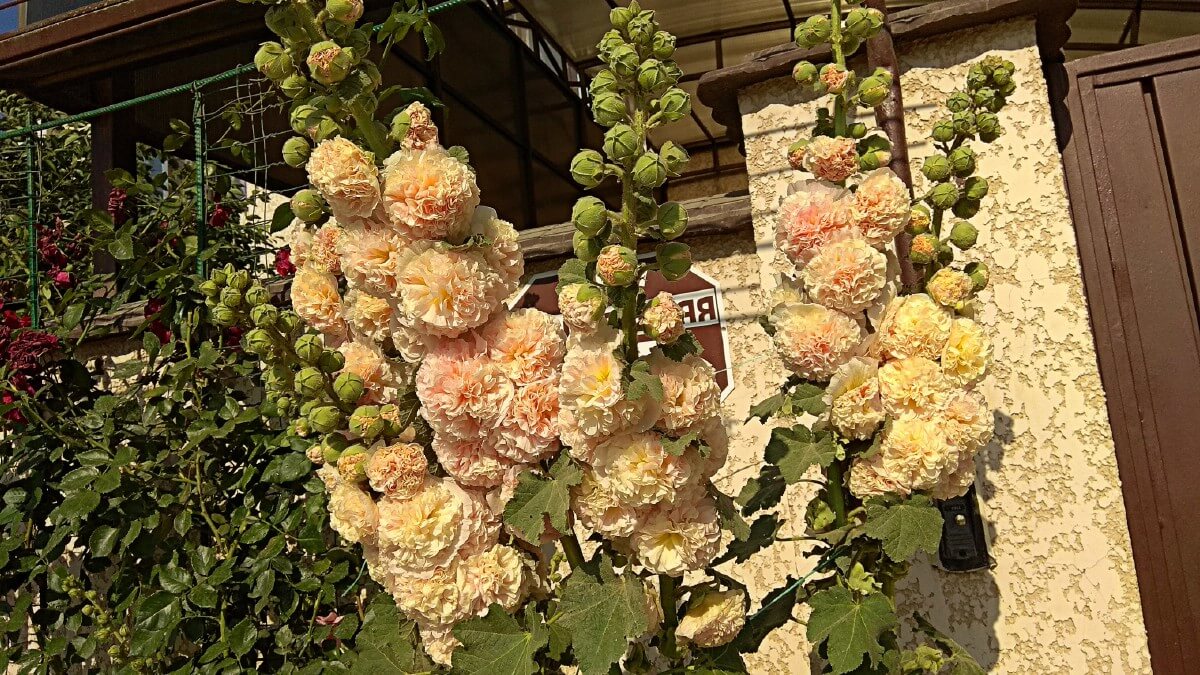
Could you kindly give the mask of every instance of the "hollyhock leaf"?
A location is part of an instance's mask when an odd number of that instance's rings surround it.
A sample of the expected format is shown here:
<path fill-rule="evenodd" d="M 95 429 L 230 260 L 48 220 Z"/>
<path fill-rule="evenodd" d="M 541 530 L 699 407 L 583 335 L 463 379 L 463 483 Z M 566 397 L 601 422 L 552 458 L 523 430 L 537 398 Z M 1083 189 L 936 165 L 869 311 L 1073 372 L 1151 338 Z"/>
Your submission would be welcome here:
<path fill-rule="evenodd" d="M 413 622 L 402 619 L 394 601 L 387 593 L 375 595 L 365 614 L 363 624 L 356 641 L 361 648 L 352 665 L 351 672 L 356 675 L 374 675 L 378 673 L 399 673 L 430 672 L 434 669 L 422 650 L 415 646 L 418 640 L 416 627 Z"/>
<path fill-rule="evenodd" d="M 756 519 L 753 524 L 749 525 L 747 535 L 743 540 L 736 539 L 730 542 L 726 552 L 713 564 L 717 564 L 729 560 L 735 560 L 740 563 L 748 560 L 757 553 L 768 548 L 775 543 L 775 539 L 784 522 L 775 514 L 766 514 Z"/>
<path fill-rule="evenodd" d="M 825 391 L 822 387 L 809 383 L 802 383 L 793 390 L 791 396 L 793 408 L 817 416 L 823 414 L 827 408 L 824 401 Z"/>
<path fill-rule="evenodd" d="M 661 442 L 664 451 L 674 456 L 682 456 L 689 446 L 697 443 L 700 439 L 701 434 L 697 431 L 692 431 L 678 438 L 662 437 Z M 701 456 L 708 456 L 707 446 L 700 442 Z"/>
<path fill-rule="evenodd" d="M 811 466 L 827 467 L 838 457 L 838 447 L 832 435 L 826 431 L 814 432 L 800 424 L 790 428 L 783 427 L 774 429 L 765 453 L 766 461 L 779 467 L 781 473 L 788 485 L 798 483 Z"/>
<path fill-rule="evenodd" d="M 640 578 L 627 574 L 617 576 L 613 570 L 611 561 L 601 554 L 584 568 L 573 572 L 564 584 L 559 607 L 558 624 L 570 631 L 573 650 L 583 675 L 603 675 L 625 654 L 629 641 L 643 634 L 648 624 L 645 607 L 645 590 Z"/>
<path fill-rule="evenodd" d="M 637 367 L 637 362 L 631 372 L 631 381 L 627 389 L 626 396 L 627 400 L 634 401 L 640 400 L 643 396 L 648 395 L 657 402 L 661 402 L 665 395 L 661 379 L 649 372 L 648 367 L 644 369 Z"/>
<path fill-rule="evenodd" d="M 728 495 L 718 489 L 710 483 L 709 492 L 713 497 L 716 504 L 720 522 L 722 528 L 731 532 L 737 542 L 744 542 L 751 537 L 751 527 L 740 514 L 734 500 Z"/>
<path fill-rule="evenodd" d="M 742 508 L 743 515 L 750 515 L 760 510 L 770 508 L 779 503 L 786 489 L 787 483 L 783 478 L 778 467 L 770 464 L 766 464 L 760 468 L 759 476 L 750 479 L 743 487 L 735 500 Z"/>
<path fill-rule="evenodd" d="M 751 406 L 748 417 L 746 419 L 747 422 L 756 418 L 760 421 L 764 422 L 779 411 L 787 400 L 787 397 L 781 393 L 772 396 Z"/>
<path fill-rule="evenodd" d="M 675 361 L 682 361 L 687 355 L 701 355 L 704 351 L 703 347 L 690 331 L 685 333 L 674 341 L 668 344 L 659 346 L 664 355 Z M 753 408 L 751 414 L 754 415 Z"/>
<path fill-rule="evenodd" d="M 937 554 L 943 527 L 942 514 L 927 495 L 916 494 L 901 503 L 889 504 L 880 500 L 873 500 L 867 504 L 866 513 L 867 518 L 864 529 L 867 535 L 882 542 L 884 551 L 891 560 L 902 562 L 909 560 L 919 549 L 931 554 Z"/>
<path fill-rule="evenodd" d="M 794 620 L 793 608 L 802 598 L 800 594 L 802 587 L 794 578 L 788 577 L 784 585 L 770 592 L 763 598 L 761 607 L 750 615 L 743 628 L 730 646 L 736 647 L 737 651 L 743 653 L 757 652 L 765 638 L 776 629 Z"/>
<path fill-rule="evenodd" d="M 588 282 L 587 275 L 587 264 L 583 261 L 577 258 L 572 258 L 563 263 L 558 270 L 558 283 L 555 290 L 560 290 L 565 287 L 578 283 L 584 283 Z"/>
<path fill-rule="evenodd" d="M 462 642 L 462 646 L 452 654 L 452 672 L 456 675 L 532 675 L 540 670 L 534 659 L 535 654 L 548 644 L 548 634 L 544 624 L 537 620 L 529 621 L 529 630 L 523 629 L 516 619 L 508 615 L 502 606 L 493 604 L 484 617 L 476 618 L 457 624 L 453 630 L 455 637 Z"/>
<path fill-rule="evenodd" d="M 867 659 L 876 664 L 885 651 L 879 640 L 883 633 L 894 628 L 898 622 L 891 601 L 883 593 L 873 593 L 857 598 L 849 589 L 835 586 L 818 592 L 809 598 L 808 603 L 812 610 L 807 626 L 807 637 L 812 644 L 826 643 L 826 653 L 833 675 L 840 675 L 854 671 Z"/>
<path fill-rule="evenodd" d="M 946 663 L 949 667 L 949 675 L 985 675 L 985 671 L 971 655 L 957 642 L 937 629 L 922 614 L 914 613 L 913 617 L 917 624 L 917 628 L 922 632 L 946 654 Z"/>
<path fill-rule="evenodd" d="M 549 477 L 543 477 L 531 471 L 525 471 L 521 475 L 513 496 L 505 508 L 503 520 L 516 535 L 529 542 L 537 544 L 545 530 L 545 521 L 548 516 L 552 526 L 561 533 L 569 530 L 568 513 L 570 506 L 570 488 L 581 483 L 584 472 L 564 453 L 559 458 L 551 469 Z"/>

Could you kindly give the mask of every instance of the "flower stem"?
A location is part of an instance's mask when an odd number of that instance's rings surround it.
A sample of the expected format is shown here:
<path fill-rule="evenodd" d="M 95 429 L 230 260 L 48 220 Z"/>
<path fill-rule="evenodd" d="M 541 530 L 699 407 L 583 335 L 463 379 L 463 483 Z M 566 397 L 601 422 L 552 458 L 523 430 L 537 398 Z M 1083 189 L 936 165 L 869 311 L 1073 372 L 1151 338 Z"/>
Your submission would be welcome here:
<path fill-rule="evenodd" d="M 841 0 L 831 0 L 831 34 L 830 39 L 832 50 L 836 65 L 844 70 L 846 66 L 846 60 L 843 48 L 842 37 L 842 27 Z M 847 133 L 846 92 L 835 94 L 834 111 L 835 137 L 845 137 Z"/>
<path fill-rule="evenodd" d="M 659 583 L 660 603 L 664 619 L 663 624 L 662 640 L 660 650 L 664 656 L 671 660 L 678 658 L 678 653 L 676 644 L 675 631 L 678 624 L 677 591 L 678 578 L 664 574 L 659 574 Z"/>
<path fill-rule="evenodd" d="M 360 101 L 352 101 L 348 107 L 355 121 L 356 127 L 375 155 L 376 162 L 381 162 L 391 154 L 391 146 L 387 137 L 376 128 L 374 116 Z"/>
<path fill-rule="evenodd" d="M 573 531 L 565 534 L 561 539 L 565 555 L 572 570 L 573 571 L 582 567 L 585 561 L 578 539 Z"/>
<path fill-rule="evenodd" d="M 835 515 L 835 527 L 843 527 L 847 521 L 847 517 L 844 482 L 844 471 L 841 461 L 834 461 L 825 471 L 827 482 L 826 490 L 829 504 Z"/>

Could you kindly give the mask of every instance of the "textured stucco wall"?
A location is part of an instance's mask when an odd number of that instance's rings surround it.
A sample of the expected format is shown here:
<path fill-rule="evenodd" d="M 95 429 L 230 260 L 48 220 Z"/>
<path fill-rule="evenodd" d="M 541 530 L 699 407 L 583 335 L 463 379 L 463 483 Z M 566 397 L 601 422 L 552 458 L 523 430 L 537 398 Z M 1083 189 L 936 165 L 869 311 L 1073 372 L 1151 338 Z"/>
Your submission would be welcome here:
<path fill-rule="evenodd" d="M 1032 20 L 1018 20 L 901 46 L 908 135 L 914 160 L 932 152 L 927 136 L 946 96 L 963 82 L 968 64 L 992 52 L 1015 62 L 1020 87 L 1001 116 L 1008 133 L 991 146 L 979 145 L 981 174 L 991 180 L 992 191 L 976 221 L 982 232 L 976 253 L 993 267 L 993 283 L 982 295 L 981 320 L 993 335 L 997 364 L 982 389 L 996 412 L 997 438 L 978 458 L 978 484 L 996 566 L 992 571 L 954 576 L 920 561 L 898 595 L 901 610 L 920 610 L 965 645 L 991 673 L 1149 673 L 1149 660 L 1118 474 L 1080 275 L 1074 236 Z M 813 103 L 788 80 L 775 80 L 742 91 L 741 101 L 755 222 L 756 270 L 748 269 L 744 254 L 708 263 L 746 286 L 746 295 L 728 303 L 750 313 L 761 310 L 762 289 L 774 284 L 772 241 L 774 210 L 786 182 L 797 177 L 787 166 L 783 150 L 813 118 Z M 765 351 L 765 335 L 754 325 L 735 327 L 735 353 L 747 354 L 734 365 L 739 388 L 731 400 L 730 417 L 744 416 L 744 404 L 768 390 L 783 370 Z M 793 625 L 772 638 L 751 662 L 755 673 L 795 673 L 809 670 L 800 626 Z M 751 570 L 740 571 L 757 593 L 778 586 L 785 575 L 806 571 L 793 544 L 776 549 Z M 736 439 L 728 473 L 758 460 L 764 432 L 746 427 Z M 794 524 L 802 521 L 802 496 L 795 494 L 783 508 Z M 747 471 L 741 471 L 729 484 L 740 485 Z"/>

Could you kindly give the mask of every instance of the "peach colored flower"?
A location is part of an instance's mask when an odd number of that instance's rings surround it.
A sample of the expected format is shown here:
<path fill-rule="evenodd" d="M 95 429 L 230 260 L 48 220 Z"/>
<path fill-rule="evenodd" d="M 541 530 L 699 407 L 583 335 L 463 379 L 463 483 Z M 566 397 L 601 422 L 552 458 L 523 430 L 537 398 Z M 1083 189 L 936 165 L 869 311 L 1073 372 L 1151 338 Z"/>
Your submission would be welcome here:
<path fill-rule="evenodd" d="M 343 236 L 339 241 L 339 251 L 341 255 L 341 269 L 349 286 L 381 298 L 393 299 L 397 296 L 399 265 L 404 245 L 393 233 L 364 230 L 356 232 L 353 236 Z"/>
<path fill-rule="evenodd" d="M 974 455 L 967 453 L 961 458 L 958 465 L 952 473 L 944 478 L 935 486 L 931 490 L 931 496 L 935 499 L 942 500 L 951 499 L 965 495 L 975 480 L 976 470 Z"/>
<path fill-rule="evenodd" d="M 605 490 L 617 496 L 632 507 L 644 507 L 674 500 L 676 493 L 687 484 L 692 475 L 692 468 L 684 458 L 671 455 L 663 449 L 660 435 L 652 433 L 622 433 L 602 443 L 596 447 L 594 469 Z"/>
<path fill-rule="evenodd" d="M 927 294 L 916 294 L 899 297 L 888 306 L 878 331 L 879 346 L 883 354 L 892 358 L 919 356 L 929 359 L 939 358 L 949 338 L 952 321 L 951 312 L 937 305 Z"/>
<path fill-rule="evenodd" d="M 499 454 L 514 461 L 525 463 L 535 462 L 558 449 L 558 422 L 559 414 L 557 377 L 549 377 L 516 388 L 506 420 L 494 431 L 490 439 Z"/>
<path fill-rule="evenodd" d="M 955 318 L 951 327 L 948 339 L 941 353 L 941 367 L 946 376 L 960 386 L 969 387 L 980 381 L 986 374 L 992 359 L 992 346 L 991 341 L 980 325 L 969 318 Z"/>
<path fill-rule="evenodd" d="M 582 482 L 572 489 L 572 509 L 585 527 L 608 538 L 621 538 L 630 536 L 640 526 L 642 515 L 640 510 L 630 505 L 613 490 L 592 471 L 586 471 Z"/>
<path fill-rule="evenodd" d="M 693 354 L 686 355 L 681 362 L 665 356 L 657 347 L 647 359 L 652 374 L 660 378 L 664 392 L 658 426 L 666 431 L 680 431 L 720 415 L 721 392 L 716 380 L 716 374 L 713 366 L 700 357 Z"/>
<path fill-rule="evenodd" d="M 559 394 L 560 411 L 570 412 L 571 417 L 563 427 L 577 426 L 587 436 L 605 436 L 617 430 L 622 422 L 618 408 L 624 397 L 622 374 L 624 364 L 614 355 L 615 343 L 608 340 L 597 339 L 578 342 L 568 350 L 564 358 Z"/>
<path fill-rule="evenodd" d="M 462 565 L 465 571 L 462 590 L 463 594 L 472 600 L 473 613 L 480 616 L 484 615 L 492 604 L 499 604 L 507 611 L 511 612 L 517 609 L 523 598 L 529 582 L 527 560 L 515 549 L 509 546 L 497 545 L 489 549 L 466 558 Z"/>
<path fill-rule="evenodd" d="M 872 247 L 866 240 L 856 237 L 828 243 L 820 247 L 810 261 L 800 272 L 800 278 L 813 301 L 830 308 L 849 313 L 860 311 L 871 305 L 883 290 L 887 280 L 888 261 L 885 255 Z"/>
<path fill-rule="evenodd" d="M 420 630 L 420 639 L 422 647 L 433 662 L 449 669 L 452 665 L 452 653 L 463 645 L 453 634 L 450 625 L 431 625 L 427 626 L 421 625 Z"/>
<path fill-rule="evenodd" d="M 721 533 L 715 504 L 702 488 L 697 487 L 674 503 L 664 504 L 652 510 L 645 519 L 643 525 L 630 537 L 630 543 L 642 565 L 652 572 L 677 576 L 707 567 L 720 551 Z"/>
<path fill-rule="evenodd" d="M 480 488 L 493 488 L 501 485 L 507 470 L 512 466 L 512 462 L 500 456 L 488 441 L 477 439 L 462 439 L 448 435 L 440 434 L 435 437 L 432 446 L 439 463 L 446 472 L 458 482 L 465 486 Z"/>
<path fill-rule="evenodd" d="M 398 443 L 393 445 L 381 445 L 371 455 L 366 468 L 367 478 L 372 489 L 383 494 L 395 496 L 399 499 L 410 499 L 421 491 L 429 477 L 428 464 L 422 446 L 411 443 Z"/>
<path fill-rule="evenodd" d="M 558 318 L 535 309 L 520 309 L 500 313 L 479 331 L 489 348 L 489 357 L 516 384 L 520 385 L 554 376 L 562 362 L 566 350 L 564 333 Z"/>
<path fill-rule="evenodd" d="M 416 392 L 423 405 L 421 414 L 438 434 L 448 434 L 467 440 L 483 438 L 491 430 L 503 423 L 508 417 L 515 391 L 513 384 L 503 371 L 480 350 L 481 343 L 473 340 L 445 341 L 427 357 L 418 370 L 416 381 Z"/>
<path fill-rule="evenodd" d="M 936 271 L 926 284 L 926 291 L 937 304 L 954 309 L 961 309 L 973 294 L 973 283 L 970 277 L 964 272 L 950 268 L 943 268 Z"/>
<path fill-rule="evenodd" d="M 647 334 L 660 344 L 669 344 L 681 337 L 685 331 L 685 321 L 683 311 L 669 292 L 662 291 L 651 300 L 643 313 L 641 323 Z"/>
<path fill-rule="evenodd" d="M 988 443 L 994 435 L 994 421 L 992 412 L 983 396 L 977 391 L 954 390 L 945 400 L 939 415 L 947 422 L 947 435 L 951 442 L 970 453 L 976 452 Z"/>
<path fill-rule="evenodd" d="M 422 103 L 418 101 L 410 104 L 404 111 L 409 115 L 410 122 L 409 127 L 401 143 L 403 149 L 416 150 L 421 150 L 440 147 L 439 136 L 439 131 L 433 122 L 430 110 Z"/>
<path fill-rule="evenodd" d="M 911 202 L 908 189 L 895 173 L 885 167 L 870 172 L 859 184 L 854 196 L 858 217 L 857 228 L 872 246 L 883 247 L 892 241 L 907 224 L 911 213 Z"/>
<path fill-rule="evenodd" d="M 307 267 L 336 275 L 341 275 L 340 257 L 339 250 L 344 231 L 335 221 L 329 221 L 314 233 L 301 229 L 293 238 L 291 246 L 293 263 L 298 267 Z"/>
<path fill-rule="evenodd" d="M 776 331 L 773 340 L 786 366 L 802 377 L 816 381 L 827 381 L 838 367 L 857 354 L 865 333 L 864 329 L 850 317 L 840 312 L 815 304 L 789 304 L 774 308 L 770 320 Z"/>
<path fill-rule="evenodd" d="M 407 617 L 417 620 L 423 626 L 449 626 L 473 615 L 473 599 L 464 594 L 462 585 L 465 580 L 465 570 L 460 562 L 456 560 L 443 567 L 432 569 L 420 576 L 409 576 L 394 574 L 387 578 L 389 583 L 383 584 L 395 599 L 398 606 Z M 430 637 L 427 632 L 422 630 L 423 641 Z M 381 559 L 380 563 L 386 568 L 389 561 Z M 425 642 L 426 650 L 430 647 L 429 642 Z"/>
<path fill-rule="evenodd" d="M 599 288 L 589 284 L 580 283 L 567 286 L 558 291 L 558 302 L 561 316 L 573 332 L 589 334 L 597 329 L 603 317 L 605 308 L 605 301 L 603 293 Z"/>
<path fill-rule="evenodd" d="M 321 142 L 313 149 L 307 164 L 308 177 L 314 188 L 318 190 L 330 206 L 334 216 L 340 222 L 345 223 L 370 218 L 380 200 L 380 188 L 379 179 L 373 156 L 346 138 L 338 136 Z"/>
<path fill-rule="evenodd" d="M 303 321 L 325 335 L 330 341 L 337 342 L 346 338 L 347 327 L 343 315 L 343 307 L 336 277 L 329 273 L 306 267 L 298 269 L 293 279 L 291 287 L 291 297 L 293 308 Z"/>
<path fill-rule="evenodd" d="M 946 436 L 944 422 L 905 415 L 889 422 L 885 428 L 879 452 L 865 461 L 875 465 L 875 469 L 885 481 L 900 486 L 903 495 L 915 491 L 927 491 L 933 489 L 939 482 L 957 469 L 962 452 L 960 448 L 951 444 Z M 870 495 L 858 494 L 861 498 Z"/>
<path fill-rule="evenodd" d="M 843 181 L 858 171 L 858 156 L 854 139 L 817 136 L 805 147 L 804 167 L 820 179 L 836 183 Z"/>
<path fill-rule="evenodd" d="M 383 173 L 383 203 L 393 227 L 404 236 L 411 239 L 443 240 L 465 227 L 479 203 L 479 194 L 474 171 L 440 147 L 430 147 L 423 150 L 402 149 L 387 159 Z"/>
<path fill-rule="evenodd" d="M 857 356 L 841 366 L 834 374 L 826 391 L 825 399 L 829 412 L 831 424 L 843 436 L 850 439 L 863 440 L 871 438 L 884 419 L 884 415 L 877 378 L 878 364 L 873 360 Z"/>
<path fill-rule="evenodd" d="M 352 331 L 357 336 L 384 345 L 391 339 L 396 311 L 388 300 L 357 290 L 351 290 L 346 295 L 344 313 Z"/>
<path fill-rule="evenodd" d="M 343 344 L 339 349 L 345 360 L 344 371 L 356 374 L 363 379 L 365 387 L 364 401 L 377 403 L 388 403 L 395 399 L 401 378 L 401 373 L 394 364 L 387 359 L 376 345 L 353 339 Z"/>
<path fill-rule="evenodd" d="M 746 595 L 743 590 L 734 589 L 723 591 L 710 591 L 690 601 L 684 616 L 680 621 L 676 631 L 678 637 L 701 648 L 713 648 L 727 644 L 735 638 L 744 626 L 746 618 Z"/>
<path fill-rule="evenodd" d="M 907 412 L 927 417 L 932 415 L 942 406 L 952 389 L 951 383 L 942 373 L 937 363 L 922 357 L 912 357 L 887 362 L 878 370 L 878 386 L 884 410 L 890 415 L 897 416 Z"/>
<path fill-rule="evenodd" d="M 452 250 L 434 246 L 429 242 L 422 242 L 408 250 L 399 262 L 399 307 L 402 315 L 419 331 L 443 337 L 456 337 L 468 330 L 482 326 L 499 307 L 502 298 L 496 297 L 497 287 L 504 285 L 498 275 L 489 269 L 479 255 L 471 251 Z"/>
<path fill-rule="evenodd" d="M 336 468 L 332 466 L 324 466 L 319 472 L 329 491 L 330 526 L 347 542 L 369 544 L 373 542 L 376 535 L 378 524 L 378 515 L 376 505 L 370 495 L 356 485 L 342 480 Z"/>
<path fill-rule="evenodd" d="M 852 226 L 857 219 L 850 207 L 854 201 L 846 190 L 833 184 L 820 181 L 805 181 L 800 183 L 796 191 L 784 199 L 780 207 L 776 232 L 776 247 L 798 268 L 803 267 L 812 257 L 821 245 L 850 235 Z"/>
<path fill-rule="evenodd" d="M 500 300 L 506 299 L 517 289 L 524 274 L 524 258 L 520 250 L 518 233 L 511 223 L 499 218 L 496 211 L 489 207 L 477 207 L 470 222 L 470 234 L 482 237 L 488 243 L 482 246 L 482 252 L 490 268 L 503 279 L 502 290 L 497 291 Z"/>

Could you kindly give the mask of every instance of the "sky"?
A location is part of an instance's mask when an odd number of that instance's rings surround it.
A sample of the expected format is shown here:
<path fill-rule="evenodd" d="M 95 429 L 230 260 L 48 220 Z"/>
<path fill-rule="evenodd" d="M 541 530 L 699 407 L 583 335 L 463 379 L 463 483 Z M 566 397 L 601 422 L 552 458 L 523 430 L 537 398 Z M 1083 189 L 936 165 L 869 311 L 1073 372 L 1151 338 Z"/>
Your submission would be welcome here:
<path fill-rule="evenodd" d="M 14 7 L 0 11 L 0 33 L 5 33 L 13 30 L 17 27 L 18 13 L 18 7 Z"/>

